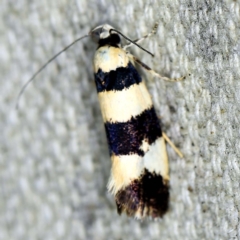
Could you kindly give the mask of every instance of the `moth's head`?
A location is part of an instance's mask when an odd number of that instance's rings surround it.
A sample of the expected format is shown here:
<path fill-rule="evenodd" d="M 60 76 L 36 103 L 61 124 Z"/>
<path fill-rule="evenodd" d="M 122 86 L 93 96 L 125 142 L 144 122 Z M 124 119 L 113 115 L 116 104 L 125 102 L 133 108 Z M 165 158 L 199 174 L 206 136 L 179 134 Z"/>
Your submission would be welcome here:
<path fill-rule="evenodd" d="M 89 34 L 92 38 L 94 42 L 98 43 L 100 45 L 109 45 L 120 46 L 121 39 L 118 33 L 114 31 L 115 29 L 111 26 L 107 24 L 102 25 L 98 26 L 89 32 Z"/>

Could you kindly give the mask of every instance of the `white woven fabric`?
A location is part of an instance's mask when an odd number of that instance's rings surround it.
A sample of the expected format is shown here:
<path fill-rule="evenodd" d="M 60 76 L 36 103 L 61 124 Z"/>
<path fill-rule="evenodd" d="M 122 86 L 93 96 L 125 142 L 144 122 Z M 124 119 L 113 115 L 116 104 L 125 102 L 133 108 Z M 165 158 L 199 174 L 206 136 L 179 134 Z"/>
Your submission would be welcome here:
<path fill-rule="evenodd" d="M 166 0 L 162 1 L 140 0 L 125 1 L 113 0 L 76 0 L 46 1 L 6 0 L 1 3 L 0 39 L 0 67 L 1 77 L 0 100 L 1 133 L 0 140 L 0 240 L 15 240 L 54 239 L 75 240 L 94 239 L 98 240 L 127 239 L 179 239 L 240 239 L 239 213 L 240 209 L 239 183 L 240 175 L 239 159 L 240 155 L 239 127 L 240 95 L 240 1 L 208 1 Z M 156 20 L 160 22 L 157 34 L 144 42 L 143 46 L 155 54 L 155 59 L 135 47 L 132 48 L 135 55 L 155 70 L 167 76 L 178 77 L 191 74 L 185 81 L 177 83 L 167 83 L 146 74 L 148 84 L 157 110 L 162 119 L 163 129 L 184 154 L 184 159 L 180 159 L 168 145 L 170 166 L 171 188 L 171 208 L 161 221 L 153 222 L 149 221 L 139 222 L 125 216 L 118 216 L 113 198 L 106 190 L 111 165 L 92 72 L 92 58 L 96 45 L 88 39 L 84 39 L 59 57 L 44 70 L 27 89 L 20 102 L 20 110 L 14 110 L 16 98 L 22 86 L 40 66 L 65 46 L 77 38 L 88 33 L 91 28 L 106 22 L 112 24 L 128 36 L 133 39 L 150 32 Z"/>

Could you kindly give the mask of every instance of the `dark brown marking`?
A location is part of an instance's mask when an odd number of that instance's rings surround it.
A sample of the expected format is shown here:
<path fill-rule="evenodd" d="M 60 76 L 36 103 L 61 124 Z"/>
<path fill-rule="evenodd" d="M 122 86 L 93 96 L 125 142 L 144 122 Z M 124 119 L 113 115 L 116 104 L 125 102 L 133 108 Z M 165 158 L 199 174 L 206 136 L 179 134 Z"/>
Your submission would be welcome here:
<path fill-rule="evenodd" d="M 162 176 L 158 174 L 149 172 L 146 168 L 140 178 L 132 181 L 130 185 L 123 189 L 117 192 L 115 198 L 117 206 L 118 212 L 120 214 L 125 211 L 128 216 L 135 216 L 137 212 L 140 212 L 140 217 L 146 217 L 146 216 L 154 218 L 158 218 L 163 216 L 166 212 L 168 208 L 169 196 L 169 189 L 168 182 L 164 182 Z"/>
<path fill-rule="evenodd" d="M 143 140 L 146 140 L 150 145 L 156 141 L 156 140 L 162 136 L 160 124 L 154 108 L 144 110 L 140 115 L 133 117 L 126 122 L 114 122 L 116 123 L 106 122 L 105 127 L 109 146 L 110 154 L 118 155 L 122 155 L 137 154 L 140 156 L 144 156 L 145 152 L 141 148 Z"/>
<path fill-rule="evenodd" d="M 97 92 L 112 91 L 120 91 L 126 88 L 126 89 L 135 84 L 139 84 L 142 80 L 141 77 L 131 62 L 130 61 L 126 67 L 120 67 L 115 70 L 111 70 L 110 72 L 104 72 L 100 69 L 98 69 L 98 71 L 95 75 L 95 80 L 97 91 Z"/>

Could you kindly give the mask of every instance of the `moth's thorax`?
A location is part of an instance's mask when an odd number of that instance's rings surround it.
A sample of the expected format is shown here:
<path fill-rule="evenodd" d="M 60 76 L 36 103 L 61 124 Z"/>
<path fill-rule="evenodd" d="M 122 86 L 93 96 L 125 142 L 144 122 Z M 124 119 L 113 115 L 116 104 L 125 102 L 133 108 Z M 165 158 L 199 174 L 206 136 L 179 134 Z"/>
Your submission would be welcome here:
<path fill-rule="evenodd" d="M 125 50 L 121 49 L 122 48 L 113 47 L 109 45 L 108 45 L 98 48 L 94 56 L 93 64 L 94 66 L 94 71 L 96 74 L 100 68 L 103 72 L 110 72 L 111 70 L 115 70 L 120 67 L 125 67 L 127 66 L 129 62 L 129 58 Z"/>

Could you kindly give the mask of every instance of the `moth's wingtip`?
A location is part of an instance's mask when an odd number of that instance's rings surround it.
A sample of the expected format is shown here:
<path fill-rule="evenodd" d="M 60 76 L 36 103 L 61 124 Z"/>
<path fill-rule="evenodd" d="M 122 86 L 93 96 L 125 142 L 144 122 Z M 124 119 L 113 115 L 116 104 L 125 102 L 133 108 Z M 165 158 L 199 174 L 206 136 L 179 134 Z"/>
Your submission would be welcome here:
<path fill-rule="evenodd" d="M 152 218 L 150 219 L 156 220 L 162 218 L 165 213 L 166 213 L 168 209 L 169 199 L 169 188 L 168 181 L 165 181 L 160 174 L 152 173 L 145 169 L 144 173 L 143 173 L 139 179 L 134 180 L 127 186 L 116 193 L 115 197 L 117 208 L 118 214 L 126 213 L 129 216 L 133 217 L 138 220 L 143 220 L 147 218 Z"/>

